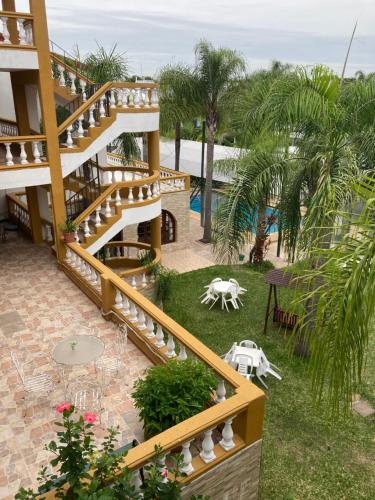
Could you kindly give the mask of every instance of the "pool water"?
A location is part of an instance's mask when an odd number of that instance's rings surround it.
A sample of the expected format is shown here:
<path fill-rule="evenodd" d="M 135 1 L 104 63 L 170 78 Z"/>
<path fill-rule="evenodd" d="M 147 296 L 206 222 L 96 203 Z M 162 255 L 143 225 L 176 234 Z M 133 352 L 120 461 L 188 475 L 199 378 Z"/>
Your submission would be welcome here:
<path fill-rule="evenodd" d="M 200 213 L 202 208 L 201 201 L 201 196 L 199 193 L 190 203 L 190 209 L 195 212 Z M 221 195 L 214 191 L 213 190 L 212 197 L 212 209 L 214 213 L 218 209 L 220 202 Z M 277 211 L 276 211 L 270 207 L 267 207 L 266 212 L 266 216 L 275 215 L 273 216 L 277 217 Z M 278 232 L 278 227 L 277 222 L 270 227 L 270 233 Z M 256 229 L 254 226 L 252 231 L 255 235 Z"/>

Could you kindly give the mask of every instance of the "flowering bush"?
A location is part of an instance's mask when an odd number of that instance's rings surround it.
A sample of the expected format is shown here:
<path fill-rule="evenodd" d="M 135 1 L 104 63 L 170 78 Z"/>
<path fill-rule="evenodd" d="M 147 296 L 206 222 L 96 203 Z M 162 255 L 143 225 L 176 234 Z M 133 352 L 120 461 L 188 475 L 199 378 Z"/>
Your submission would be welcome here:
<path fill-rule="evenodd" d="M 112 428 L 107 429 L 108 433 L 99 447 L 94 444 L 92 428 L 97 416 L 89 411 L 77 419 L 73 418 L 75 407 L 66 401 L 56 406 L 56 411 L 63 415 L 63 422 L 55 422 L 61 429 L 57 434 L 58 439 L 49 443 L 45 448 L 53 453 L 54 457 L 50 462 L 51 467 L 56 473 L 49 472 L 46 466 L 41 470 L 38 477 L 39 486 L 37 491 L 21 488 L 15 498 L 23 500 L 41 499 L 46 492 L 55 488 L 55 497 L 70 500 L 82 499 L 103 500 L 180 500 L 181 484 L 178 480 L 184 475 L 180 472 L 182 464 L 182 456 L 178 456 L 173 459 L 173 465 L 169 470 L 165 467 L 161 468 L 161 447 L 155 447 L 156 456 L 153 462 L 144 468 L 144 479 L 139 489 L 132 484 L 133 474 L 127 467 L 122 468 L 122 462 L 127 452 L 120 454 L 115 452 L 116 437 L 119 432 Z M 191 497 L 197 499 L 203 497 Z"/>

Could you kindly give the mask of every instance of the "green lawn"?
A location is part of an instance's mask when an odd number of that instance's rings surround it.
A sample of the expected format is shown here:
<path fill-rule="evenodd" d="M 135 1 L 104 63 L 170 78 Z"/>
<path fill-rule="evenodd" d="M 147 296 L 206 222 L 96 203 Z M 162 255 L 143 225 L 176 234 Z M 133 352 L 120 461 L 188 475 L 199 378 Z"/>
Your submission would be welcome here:
<path fill-rule="evenodd" d="M 366 499 L 375 498 L 375 420 L 373 416 L 365 418 L 355 415 L 347 421 L 338 422 L 335 430 L 330 430 L 319 413 L 311 403 L 309 380 L 304 360 L 289 356 L 286 335 L 271 323 L 267 337 L 263 335 L 263 323 L 268 290 L 262 274 L 249 270 L 244 266 L 217 266 L 178 275 L 173 283 L 171 296 L 165 303 L 165 311 L 218 354 L 226 352 L 235 340 L 252 339 L 263 348 L 269 360 L 281 368 L 284 379 L 280 382 L 269 377 L 266 381 L 268 385 L 263 447 L 260 495 L 262 499 L 348 499 L 357 498 Z M 205 285 L 218 275 L 224 279 L 235 278 L 248 290 L 243 299 L 244 307 L 229 314 L 216 306 L 210 311 L 198 299 Z M 367 382 L 360 392 L 375 404 L 373 388 L 375 381 L 375 342 L 373 337 L 371 348 L 371 357 L 365 377 Z M 282 294 L 282 305 L 286 306 L 293 296 L 286 291 Z"/>

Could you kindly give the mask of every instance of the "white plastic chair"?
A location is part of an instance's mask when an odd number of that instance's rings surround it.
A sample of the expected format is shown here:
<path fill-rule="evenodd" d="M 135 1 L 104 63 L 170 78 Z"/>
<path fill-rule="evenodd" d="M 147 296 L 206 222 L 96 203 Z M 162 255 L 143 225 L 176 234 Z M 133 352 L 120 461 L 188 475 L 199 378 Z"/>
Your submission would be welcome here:
<path fill-rule="evenodd" d="M 258 347 L 256 343 L 250 340 L 244 340 L 239 343 L 239 346 L 243 347 L 250 348 L 258 349 Z"/>
<path fill-rule="evenodd" d="M 232 278 L 228 280 L 233 283 L 237 286 L 238 290 L 239 295 L 240 294 L 244 294 L 248 290 L 244 288 L 239 285 L 238 281 Z"/>
<path fill-rule="evenodd" d="M 49 375 L 45 373 L 41 373 L 37 375 L 26 376 L 24 370 L 24 366 L 29 365 L 33 362 L 32 361 L 26 362 L 28 363 L 21 364 L 15 352 L 11 352 L 11 358 L 16 370 L 22 385 L 26 393 L 25 400 L 25 406 L 26 404 L 26 396 L 30 395 L 43 396 L 47 397 L 51 391 L 52 393 L 54 386 L 52 379 Z M 23 415 L 24 417 L 26 414 L 26 407 L 25 407 Z"/>
<path fill-rule="evenodd" d="M 222 278 L 216 278 L 212 280 L 209 285 L 205 285 L 204 288 L 210 289 L 214 283 L 216 283 L 222 281 Z M 206 290 L 199 298 L 202 298 L 207 292 Z"/>
<path fill-rule="evenodd" d="M 256 370 L 256 375 L 260 382 L 268 389 L 268 387 L 265 383 L 261 377 L 265 377 L 269 374 L 273 376 L 279 380 L 282 380 L 282 378 L 278 372 L 274 370 L 279 370 L 279 368 L 275 365 L 269 362 L 261 348 L 259 349 L 260 353 L 260 363 Z"/>
<path fill-rule="evenodd" d="M 243 376 L 249 380 L 250 380 L 252 376 L 253 366 L 253 361 L 252 357 L 247 355 L 242 354 L 235 357 L 235 361 L 237 365 L 237 371 Z M 250 372 L 249 374 L 249 370 L 250 368 Z"/>
<path fill-rule="evenodd" d="M 235 368 L 235 364 L 233 360 L 233 356 L 235 351 L 236 345 L 237 347 L 237 342 L 234 342 L 232 346 L 228 352 L 222 356 L 225 362 L 234 368 Z"/>
<path fill-rule="evenodd" d="M 219 294 L 215 293 L 214 289 L 213 288 L 211 284 L 210 287 L 204 294 L 205 295 L 201 301 L 202 304 L 208 304 L 212 301 L 213 302 L 210 308 L 211 309 L 215 303 L 216 303 L 219 298 Z"/>
<path fill-rule="evenodd" d="M 127 343 L 127 325 L 123 323 L 118 326 L 118 328 L 114 344 L 105 354 L 95 361 L 95 369 L 101 373 L 101 384 L 103 389 L 109 385 L 111 377 L 119 374 L 124 368 L 124 357 L 126 353 Z"/>
<path fill-rule="evenodd" d="M 239 309 L 238 302 L 237 304 L 238 297 L 238 293 L 235 285 L 229 289 L 228 293 L 230 294 L 230 298 L 226 298 L 223 294 L 222 299 L 225 307 L 227 311 L 228 312 L 229 312 L 228 303 L 231 303 L 234 309 Z"/>

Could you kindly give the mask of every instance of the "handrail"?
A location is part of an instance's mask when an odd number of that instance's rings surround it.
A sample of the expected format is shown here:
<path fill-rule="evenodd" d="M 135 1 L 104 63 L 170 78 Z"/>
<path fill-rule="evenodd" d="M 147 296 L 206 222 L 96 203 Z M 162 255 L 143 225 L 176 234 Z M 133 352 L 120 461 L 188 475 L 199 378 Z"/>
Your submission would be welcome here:
<path fill-rule="evenodd" d="M 47 139 L 45 135 L 29 135 L 27 136 L 0 136 L 0 143 L 11 142 L 19 142 L 26 141 L 24 142 L 31 141 L 46 141 Z"/>
<path fill-rule="evenodd" d="M 105 244 L 103 248 L 114 248 L 118 247 L 129 248 L 137 248 L 141 250 L 145 250 L 149 251 L 153 253 L 153 260 L 149 264 L 141 266 L 127 270 L 119 272 L 118 275 L 123 278 L 129 276 L 147 273 L 149 270 L 149 266 L 156 265 L 161 261 L 161 250 L 157 248 L 152 248 L 150 244 L 138 242 L 124 240 L 122 241 L 111 241 Z M 132 259 L 131 257 L 123 256 L 115 256 L 114 259 L 119 259 L 138 260 L 140 259 Z M 108 259 L 108 257 L 105 258 Z"/>
<path fill-rule="evenodd" d="M 23 12 L 19 12 L 9 11 L 0 10 L 0 15 L 1 17 L 5 17 L 19 19 L 34 19 L 34 18 L 33 14 Z"/>
<path fill-rule="evenodd" d="M 72 71 L 71 72 L 76 74 L 77 78 L 81 79 L 85 81 L 89 84 L 94 84 L 94 82 L 77 70 L 70 65 L 68 64 L 62 59 L 59 56 L 52 52 L 50 52 L 51 59 L 53 59 L 56 64 L 59 64 L 68 68 Z"/>
<path fill-rule="evenodd" d="M 98 206 L 105 202 L 107 197 L 111 195 L 115 190 L 122 189 L 132 187 L 144 186 L 146 184 L 151 184 L 159 179 L 159 171 L 157 171 L 145 179 L 141 179 L 132 181 L 122 182 L 113 183 L 83 212 L 74 220 L 75 224 L 78 225 L 82 223 L 93 211 Z"/>
<path fill-rule="evenodd" d="M 24 202 L 19 199 L 17 195 L 24 194 L 26 193 L 7 193 L 7 198 L 11 199 L 12 201 L 18 205 L 23 209 L 28 212 L 28 206 Z"/>
<path fill-rule="evenodd" d="M 97 101 L 100 96 L 108 90 L 114 84 L 111 82 L 107 82 L 95 93 L 85 102 L 71 115 L 58 127 L 58 135 L 64 132 L 66 128 L 79 118 L 85 111 L 89 109 L 89 107 Z"/>

